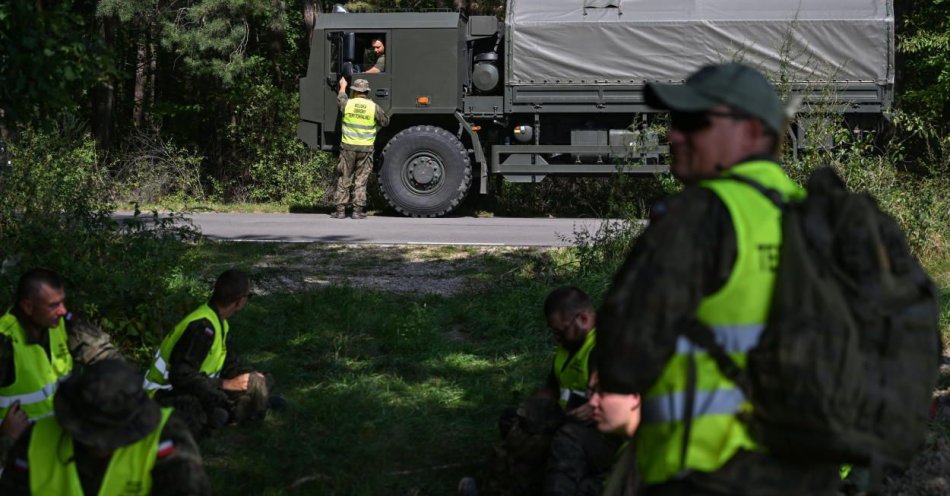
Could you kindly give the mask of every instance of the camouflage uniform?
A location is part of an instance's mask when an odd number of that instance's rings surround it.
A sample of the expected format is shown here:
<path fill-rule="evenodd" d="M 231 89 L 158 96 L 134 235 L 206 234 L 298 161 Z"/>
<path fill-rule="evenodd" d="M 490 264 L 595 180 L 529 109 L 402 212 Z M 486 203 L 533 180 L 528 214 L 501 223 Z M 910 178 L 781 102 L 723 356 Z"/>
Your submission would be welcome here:
<path fill-rule="evenodd" d="M 210 483 L 202 466 L 202 460 L 198 447 L 190 433 L 188 425 L 175 411 L 164 426 L 160 439 L 161 444 L 169 441 L 176 447 L 173 452 L 157 459 L 151 473 L 153 482 L 151 496 L 194 496 L 211 494 Z M 32 430 L 28 430 L 17 443 L 12 452 L 9 463 L 0 479 L 0 494 L 13 496 L 30 494 L 29 473 L 17 467 L 17 460 L 26 460 Z M 98 488 L 102 482 L 108 462 L 100 463 L 77 456 L 75 463 L 85 494 L 98 494 Z"/>
<path fill-rule="evenodd" d="M 123 359 L 122 355 L 111 342 L 109 335 L 89 322 L 71 313 L 64 318 L 68 339 L 68 345 L 70 353 L 74 361 L 74 367 L 87 366 L 106 359 Z M 15 368 L 12 343 L 7 336 L 0 335 L 0 387 L 7 387 L 15 382 Z M 0 466 L 6 465 L 7 455 L 14 445 L 16 440 L 0 435 Z M 36 342 L 32 343 L 41 345 L 49 356 L 49 333 L 41 333 Z M 13 308 L 10 312 L 22 322 L 24 321 L 17 308 Z"/>
<path fill-rule="evenodd" d="M 508 409 L 499 419 L 502 441 L 493 446 L 493 452 L 485 473 L 478 477 L 480 494 L 501 496 L 538 495 L 542 493 L 545 475 L 545 464 L 550 448 L 552 437 L 564 421 L 564 415 L 556 400 L 545 398 L 533 397 L 526 400 L 516 409 Z"/>
<path fill-rule="evenodd" d="M 737 254 L 736 235 L 729 212 L 715 193 L 702 187 L 687 186 L 684 190 L 654 207 L 650 226 L 636 242 L 627 260 L 618 272 L 598 314 L 600 384 L 605 391 L 647 391 L 657 379 L 664 365 L 675 350 L 678 331 L 684 318 L 693 315 L 703 297 L 719 290 L 730 277 Z M 646 494 L 742 494 L 749 487 L 756 487 L 756 495 L 787 494 L 826 494 L 835 486 L 836 468 L 823 465 L 793 464 L 781 462 L 764 453 L 742 451 L 719 470 L 711 473 L 692 473 L 681 480 L 650 488 Z"/>
<path fill-rule="evenodd" d="M 210 351 L 214 338 L 213 326 L 204 318 L 190 323 L 173 348 L 169 362 L 169 382 L 173 388 L 169 390 L 158 390 L 154 396 L 160 405 L 174 407 L 189 426 L 196 438 L 206 434 L 208 430 L 219 427 L 227 421 L 245 422 L 262 419 L 266 413 L 270 392 L 273 388 L 273 378 L 267 374 L 264 381 L 252 373 L 246 392 L 224 391 L 221 387 L 223 381 L 252 371 L 242 363 L 231 336 L 227 340 L 227 355 L 219 378 L 212 378 L 199 371 L 202 362 Z"/>
<path fill-rule="evenodd" d="M 496 495 L 595 496 L 600 494 L 603 482 L 620 444 L 620 439 L 602 434 L 590 423 L 583 424 L 568 419 L 556 400 L 533 397 L 521 403 L 517 409 L 505 412 L 499 422 L 503 441 L 494 446 L 492 456 L 484 474 L 477 478 L 481 495 Z"/>
<path fill-rule="evenodd" d="M 561 427 L 552 438 L 547 464 L 544 491 L 544 496 L 597 496 L 601 494 L 604 480 L 611 466 L 617 451 L 621 444 L 621 438 L 599 432 L 593 423 L 568 422 Z"/>
<path fill-rule="evenodd" d="M 337 168 L 337 179 L 334 198 L 334 205 L 341 206 L 352 205 L 356 207 L 365 208 L 367 202 L 366 197 L 366 188 L 369 176 L 373 169 L 373 155 L 375 150 L 373 146 L 361 146 L 341 143 L 339 160 Z M 389 117 L 381 107 L 377 104 L 374 116 L 377 126 L 386 127 L 389 122 Z M 339 93 L 337 99 L 341 115 L 345 110 L 346 105 L 350 98 L 344 93 Z M 354 98 L 366 98 L 363 96 L 357 96 Z M 351 199 L 350 191 L 351 187 L 353 191 Z"/>
<path fill-rule="evenodd" d="M 211 494 L 210 483 L 204 470 L 198 447 L 190 433 L 188 425 L 173 411 L 158 438 L 159 449 L 151 471 L 152 487 L 150 494 L 154 496 L 202 496 Z M 129 365 L 125 365 L 125 371 L 118 371 L 108 361 L 101 363 L 108 367 L 108 374 L 124 383 L 131 381 L 135 383 L 108 389 L 123 390 L 115 398 L 99 399 L 106 407 L 101 412 L 88 405 L 77 405 L 69 410 L 61 410 L 58 403 L 66 398 L 57 398 L 57 421 L 63 425 L 63 435 L 70 435 L 71 429 L 66 423 L 70 414 L 86 418 L 89 423 L 102 427 L 102 432 L 96 432 L 84 427 L 83 431 L 99 445 L 92 445 L 97 448 L 115 449 L 124 442 L 116 440 L 113 433 L 122 430 L 122 425 L 117 426 L 113 418 L 102 413 L 117 413 L 130 424 L 140 425 L 144 423 L 138 409 L 133 409 L 127 403 L 117 410 L 117 400 L 128 400 L 123 394 L 131 388 L 139 387 L 138 404 L 151 403 L 151 408 L 157 411 L 157 406 L 141 390 L 141 375 Z M 0 480 L 0 494 L 15 496 L 31 494 L 29 471 L 30 467 L 29 449 L 33 431 L 32 426 L 17 442 Z M 84 444 L 75 441 L 72 467 L 74 467 L 84 494 L 98 494 L 111 461 L 111 455 L 103 459 L 88 451 Z M 74 381 L 80 388 L 88 386 L 90 382 L 81 377 Z M 83 373 L 91 374 L 98 366 Z"/>

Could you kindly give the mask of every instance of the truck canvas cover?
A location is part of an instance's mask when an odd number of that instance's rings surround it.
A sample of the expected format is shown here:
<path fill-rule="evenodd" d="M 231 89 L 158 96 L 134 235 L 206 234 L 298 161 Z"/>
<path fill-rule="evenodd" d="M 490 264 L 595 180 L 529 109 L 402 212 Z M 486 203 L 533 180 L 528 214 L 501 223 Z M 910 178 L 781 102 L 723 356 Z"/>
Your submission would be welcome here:
<path fill-rule="evenodd" d="M 649 81 L 681 81 L 698 67 L 712 63 L 741 60 L 776 78 L 780 73 L 789 83 L 893 84 L 893 0 L 509 0 L 506 29 L 510 47 L 507 74 L 509 85 L 562 84 L 634 84 Z"/>

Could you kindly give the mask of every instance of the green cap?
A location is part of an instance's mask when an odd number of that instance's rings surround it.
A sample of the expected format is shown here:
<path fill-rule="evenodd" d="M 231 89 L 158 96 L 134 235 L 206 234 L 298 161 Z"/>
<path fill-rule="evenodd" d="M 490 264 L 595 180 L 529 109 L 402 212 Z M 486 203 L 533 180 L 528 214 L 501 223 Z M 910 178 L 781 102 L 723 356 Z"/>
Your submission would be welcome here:
<path fill-rule="evenodd" d="M 778 134 L 783 134 L 786 116 L 784 106 L 772 84 L 757 70 L 744 64 L 729 63 L 706 66 L 694 73 L 682 84 L 648 83 L 645 91 L 646 103 L 652 107 L 679 112 L 702 112 L 722 104 L 728 105 L 736 110 L 762 120 L 765 124 Z"/>

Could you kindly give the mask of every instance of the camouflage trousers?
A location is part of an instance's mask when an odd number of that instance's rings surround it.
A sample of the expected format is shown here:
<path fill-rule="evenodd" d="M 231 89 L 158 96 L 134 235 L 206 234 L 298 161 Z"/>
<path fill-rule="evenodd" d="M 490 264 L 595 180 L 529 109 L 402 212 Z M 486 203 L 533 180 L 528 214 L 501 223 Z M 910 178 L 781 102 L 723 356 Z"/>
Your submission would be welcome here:
<path fill-rule="evenodd" d="M 601 494 L 604 482 L 622 441 L 620 437 L 607 435 L 598 431 L 594 425 L 567 422 L 552 437 L 546 468 L 546 474 L 544 484 L 544 496 L 597 496 Z"/>
<path fill-rule="evenodd" d="M 481 496 L 517 496 L 562 496 L 595 496 L 600 494 L 603 481 L 610 467 L 621 440 L 602 435 L 593 426 L 567 422 L 556 402 L 546 404 L 533 398 L 520 405 L 516 413 L 511 413 L 501 419 L 503 440 L 494 446 L 492 456 L 484 474 L 477 478 Z"/>
<path fill-rule="evenodd" d="M 341 149 L 336 175 L 337 179 L 335 191 L 334 202 L 335 206 L 345 206 L 350 205 L 351 201 L 350 189 L 352 188 L 352 205 L 358 207 L 365 207 L 367 202 L 366 195 L 367 183 L 373 168 L 373 151 L 361 151 Z"/>
<path fill-rule="evenodd" d="M 206 435 L 227 423 L 245 424 L 261 420 L 265 417 L 273 384 L 273 377 L 266 373 L 263 379 L 255 375 L 250 376 L 247 390 L 242 392 L 225 391 L 226 401 L 204 401 L 196 395 L 169 390 L 159 390 L 154 399 L 162 406 L 173 407 L 187 424 L 193 436 L 197 439 Z M 227 414 L 225 419 L 222 412 Z"/>

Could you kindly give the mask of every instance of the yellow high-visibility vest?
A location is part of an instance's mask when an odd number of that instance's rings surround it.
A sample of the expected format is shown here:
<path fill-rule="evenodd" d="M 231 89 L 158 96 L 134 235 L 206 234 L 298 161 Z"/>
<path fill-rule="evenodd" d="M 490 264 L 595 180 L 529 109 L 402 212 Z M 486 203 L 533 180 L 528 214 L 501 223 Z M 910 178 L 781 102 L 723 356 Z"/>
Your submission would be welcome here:
<path fill-rule="evenodd" d="M 31 493 L 37 495 L 84 495 L 74 459 L 73 438 L 64 432 L 55 417 L 41 420 L 34 426 L 28 449 L 28 464 Z M 114 450 L 97 496 L 145 496 L 151 493 L 152 485 L 151 472 L 157 458 L 161 433 L 171 413 L 172 408 L 162 408 L 161 419 L 155 430 L 138 441 Z"/>
<path fill-rule="evenodd" d="M 571 395 L 586 397 L 589 374 L 588 360 L 596 341 L 596 332 L 593 328 L 587 335 L 583 344 L 572 356 L 568 350 L 561 346 L 557 350 L 553 366 L 553 371 L 559 386 L 559 403 L 562 408 L 566 408 Z"/>
<path fill-rule="evenodd" d="M 740 450 L 760 450 L 737 414 L 750 410 L 751 405 L 738 387 L 721 373 L 712 356 L 683 336 L 677 339 L 675 352 L 665 365 L 659 378 L 643 397 L 642 420 L 637 433 L 637 457 L 641 475 L 647 484 L 663 483 L 693 472 L 712 472 L 720 468 Z M 743 369 L 746 364 L 747 352 L 757 344 L 769 311 L 781 241 L 781 211 L 760 192 L 739 181 L 711 180 L 702 182 L 701 186 L 712 190 L 725 205 L 731 216 L 737 239 L 737 257 L 730 276 L 722 288 L 702 300 L 697 312 L 698 320 L 709 327 L 734 361 Z M 745 176 L 790 198 L 805 196 L 803 190 L 787 177 L 777 163 L 761 160 L 736 165 L 723 174 Z M 694 394 L 689 398 L 688 385 L 694 383 Z"/>
<path fill-rule="evenodd" d="M 0 319 L 0 333 L 11 340 L 13 349 L 15 382 L 0 389 L 0 420 L 4 417 L 8 409 L 14 402 L 19 401 L 21 407 L 31 420 L 36 420 L 53 414 L 53 396 L 59 384 L 69 376 L 73 367 L 73 360 L 68 348 L 68 339 L 65 327 L 65 321 L 61 318 L 57 326 L 49 330 L 49 340 L 50 352 L 49 356 L 41 345 L 27 343 L 26 332 L 9 309 Z"/>
<path fill-rule="evenodd" d="M 375 119 L 376 105 L 373 101 L 367 98 L 350 98 L 346 104 L 342 121 L 342 143 L 357 146 L 373 146 L 376 134 L 376 123 Z"/>
<path fill-rule="evenodd" d="M 180 321 L 171 333 L 165 337 L 145 377 L 144 388 L 148 391 L 153 392 L 159 389 L 170 389 L 168 364 L 172 351 L 186 329 L 192 322 L 203 319 L 210 321 L 213 327 L 214 336 L 211 348 L 198 370 L 214 378 L 219 377 L 221 371 L 227 355 L 226 340 L 229 328 L 227 320 L 222 321 L 217 314 L 208 304 L 204 304 Z"/>

